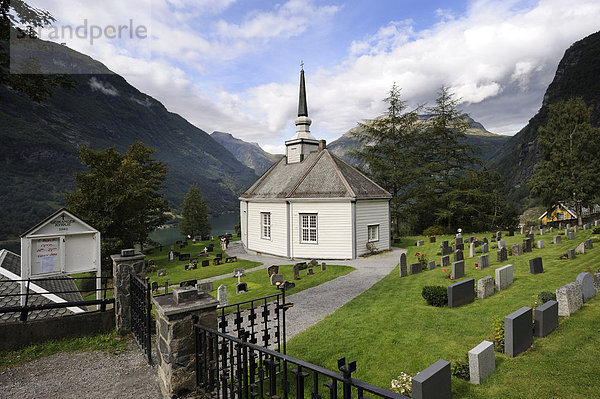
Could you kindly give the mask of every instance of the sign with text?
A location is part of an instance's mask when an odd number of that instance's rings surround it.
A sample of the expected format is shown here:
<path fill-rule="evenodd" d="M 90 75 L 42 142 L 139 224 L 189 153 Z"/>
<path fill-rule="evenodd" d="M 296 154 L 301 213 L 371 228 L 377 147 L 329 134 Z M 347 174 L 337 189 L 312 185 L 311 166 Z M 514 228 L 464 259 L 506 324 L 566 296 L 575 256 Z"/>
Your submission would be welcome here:
<path fill-rule="evenodd" d="M 32 240 L 31 267 L 32 274 L 41 274 L 56 273 L 61 271 L 62 267 L 60 247 L 60 237 L 54 237 L 52 238 L 48 238 Z"/>

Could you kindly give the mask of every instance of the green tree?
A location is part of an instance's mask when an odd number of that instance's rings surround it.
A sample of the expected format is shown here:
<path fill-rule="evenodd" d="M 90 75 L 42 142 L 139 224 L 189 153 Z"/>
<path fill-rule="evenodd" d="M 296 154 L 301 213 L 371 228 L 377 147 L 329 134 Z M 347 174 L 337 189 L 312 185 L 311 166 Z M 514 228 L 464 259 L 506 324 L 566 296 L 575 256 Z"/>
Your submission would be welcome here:
<path fill-rule="evenodd" d="M 66 203 L 72 211 L 101 232 L 103 266 L 109 267 L 111 254 L 117 253 L 122 249 L 133 247 L 137 243 L 143 245 L 151 232 L 166 221 L 165 213 L 169 210 L 168 204 L 160 192 L 168 170 L 165 164 L 150 157 L 154 150 L 145 146 L 140 141 L 130 145 L 125 154 L 118 153 L 114 146 L 101 151 L 97 151 L 84 147 L 79 148 L 79 156 L 82 163 L 88 167 L 90 171 L 75 174 L 76 191 L 65 195 Z"/>
<path fill-rule="evenodd" d="M 422 207 L 430 214 L 435 214 L 436 222 L 444 225 L 449 229 L 457 226 L 456 209 L 452 204 L 453 198 L 456 198 L 456 187 L 455 180 L 464 178 L 469 171 L 473 171 L 480 162 L 479 158 L 475 156 L 476 150 L 466 142 L 466 133 L 469 127 L 464 114 L 457 109 L 460 102 L 449 90 L 447 86 L 441 86 L 434 106 L 427 108 L 427 112 L 430 116 L 426 123 L 421 142 L 424 147 L 420 151 L 423 155 L 422 161 L 423 167 L 420 184 L 420 201 L 430 205 Z"/>
<path fill-rule="evenodd" d="M 198 235 L 204 237 L 209 235 L 211 230 L 211 226 L 208 221 L 207 208 L 206 203 L 198 186 L 194 184 L 190 186 L 189 190 L 184 198 L 182 205 L 182 214 L 183 220 L 179 223 L 179 227 L 182 234 L 191 236 L 192 238 Z"/>
<path fill-rule="evenodd" d="M 530 181 L 530 189 L 532 193 L 540 198 L 545 206 L 549 208 L 561 202 L 572 204 L 577 215 L 579 225 L 582 225 L 582 208 L 593 204 L 600 192 L 600 176 L 598 172 L 600 168 L 600 129 L 593 126 L 590 121 L 591 111 L 581 97 L 573 98 L 550 105 L 549 110 L 548 123 L 539 129 L 537 141 L 539 147 L 542 151 L 542 156 Z"/>
<path fill-rule="evenodd" d="M 413 174 L 415 162 L 415 139 L 418 129 L 418 109 L 406 111 L 407 107 L 406 102 L 401 99 L 400 94 L 401 89 L 394 84 L 383 101 L 388 104 L 387 111 L 383 116 L 357 124 L 359 128 L 354 134 L 363 146 L 359 149 L 350 153 L 360 161 L 361 167 L 373 180 L 392 194 L 391 211 L 393 234 L 397 238 L 400 234 L 400 227 L 401 221 L 406 219 L 408 188 L 415 183 Z"/>

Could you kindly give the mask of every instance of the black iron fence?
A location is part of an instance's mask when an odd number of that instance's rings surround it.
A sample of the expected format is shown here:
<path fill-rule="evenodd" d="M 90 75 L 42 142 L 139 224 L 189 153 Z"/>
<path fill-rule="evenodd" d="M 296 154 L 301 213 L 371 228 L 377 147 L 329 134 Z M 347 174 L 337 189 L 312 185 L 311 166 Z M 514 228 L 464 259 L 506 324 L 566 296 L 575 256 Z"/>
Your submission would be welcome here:
<path fill-rule="evenodd" d="M 286 353 L 286 338 L 285 334 L 286 328 L 285 311 L 294 305 L 291 303 L 286 303 L 285 296 L 285 291 L 282 289 L 280 293 L 274 294 L 229 305 L 218 308 L 218 327 L 219 331 L 225 334 L 235 335 L 240 339 L 242 332 L 248 335 L 248 342 L 260 345 L 267 348 L 272 347 L 278 352 Z"/>
<path fill-rule="evenodd" d="M 338 360 L 338 367 L 341 373 L 335 372 L 272 350 L 248 342 L 249 334 L 243 331 L 238 332 L 241 337 L 237 338 L 195 323 L 194 328 L 196 347 L 196 387 L 203 396 L 211 398 L 242 398 L 246 399 L 258 397 L 283 398 L 294 396 L 298 399 L 306 397 L 317 399 L 328 397 L 332 399 L 340 397 L 346 399 L 353 397 L 361 399 L 367 395 L 392 399 L 407 399 L 407 397 L 369 384 L 351 377 L 356 368 L 356 362 L 346 363 L 345 357 Z"/>
<path fill-rule="evenodd" d="M 148 363 L 152 364 L 151 349 L 151 328 L 152 324 L 151 309 L 152 308 L 150 283 L 148 278 L 142 279 L 134 274 L 130 274 L 130 281 L 131 307 L 131 332 L 143 353 L 146 355 Z"/>
<path fill-rule="evenodd" d="M 109 304 L 115 304 L 112 295 L 112 277 L 105 276 L 99 277 L 81 277 L 57 276 L 44 278 L 32 278 L 24 280 L 0 279 L 0 314 L 13 313 L 18 313 L 20 321 L 26 321 L 32 312 L 45 312 L 45 316 L 50 316 L 50 309 L 77 308 L 83 311 L 99 309 L 104 312 Z"/>

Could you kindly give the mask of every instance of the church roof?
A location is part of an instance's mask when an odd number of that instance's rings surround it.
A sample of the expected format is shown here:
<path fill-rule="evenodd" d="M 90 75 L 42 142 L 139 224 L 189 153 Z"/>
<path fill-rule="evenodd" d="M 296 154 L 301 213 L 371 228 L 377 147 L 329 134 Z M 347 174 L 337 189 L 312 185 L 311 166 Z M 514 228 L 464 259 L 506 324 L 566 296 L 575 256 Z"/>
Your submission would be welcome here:
<path fill-rule="evenodd" d="M 328 199 L 337 198 L 360 199 L 391 199 L 391 194 L 350 165 L 327 150 L 324 149 L 318 152 L 312 152 L 301 162 L 288 164 L 285 157 L 275 164 L 266 172 L 245 192 L 239 197 L 242 199 L 276 199 L 317 198 Z"/>

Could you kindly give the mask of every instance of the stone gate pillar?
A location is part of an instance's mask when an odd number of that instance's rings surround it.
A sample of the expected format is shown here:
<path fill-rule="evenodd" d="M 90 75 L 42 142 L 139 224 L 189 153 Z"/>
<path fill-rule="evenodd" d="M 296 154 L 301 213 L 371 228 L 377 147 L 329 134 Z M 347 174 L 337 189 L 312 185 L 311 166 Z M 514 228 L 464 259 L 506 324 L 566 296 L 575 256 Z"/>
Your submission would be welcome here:
<path fill-rule="evenodd" d="M 113 287 L 115 302 L 115 312 L 116 326 L 119 333 L 123 335 L 127 334 L 131 332 L 131 307 L 130 284 L 130 274 L 133 273 L 143 279 L 144 277 L 145 255 L 141 253 L 135 253 L 134 249 L 121 250 L 121 255 L 110 255 L 113 262 Z"/>
<path fill-rule="evenodd" d="M 195 390 L 195 341 L 193 323 L 193 317 L 198 316 L 198 323 L 213 329 L 217 329 L 217 314 L 216 309 L 219 302 L 211 296 L 193 286 L 174 288 L 171 293 L 153 296 L 153 302 L 155 307 L 158 362 L 158 373 L 161 390 L 164 396 L 170 398 Z"/>

